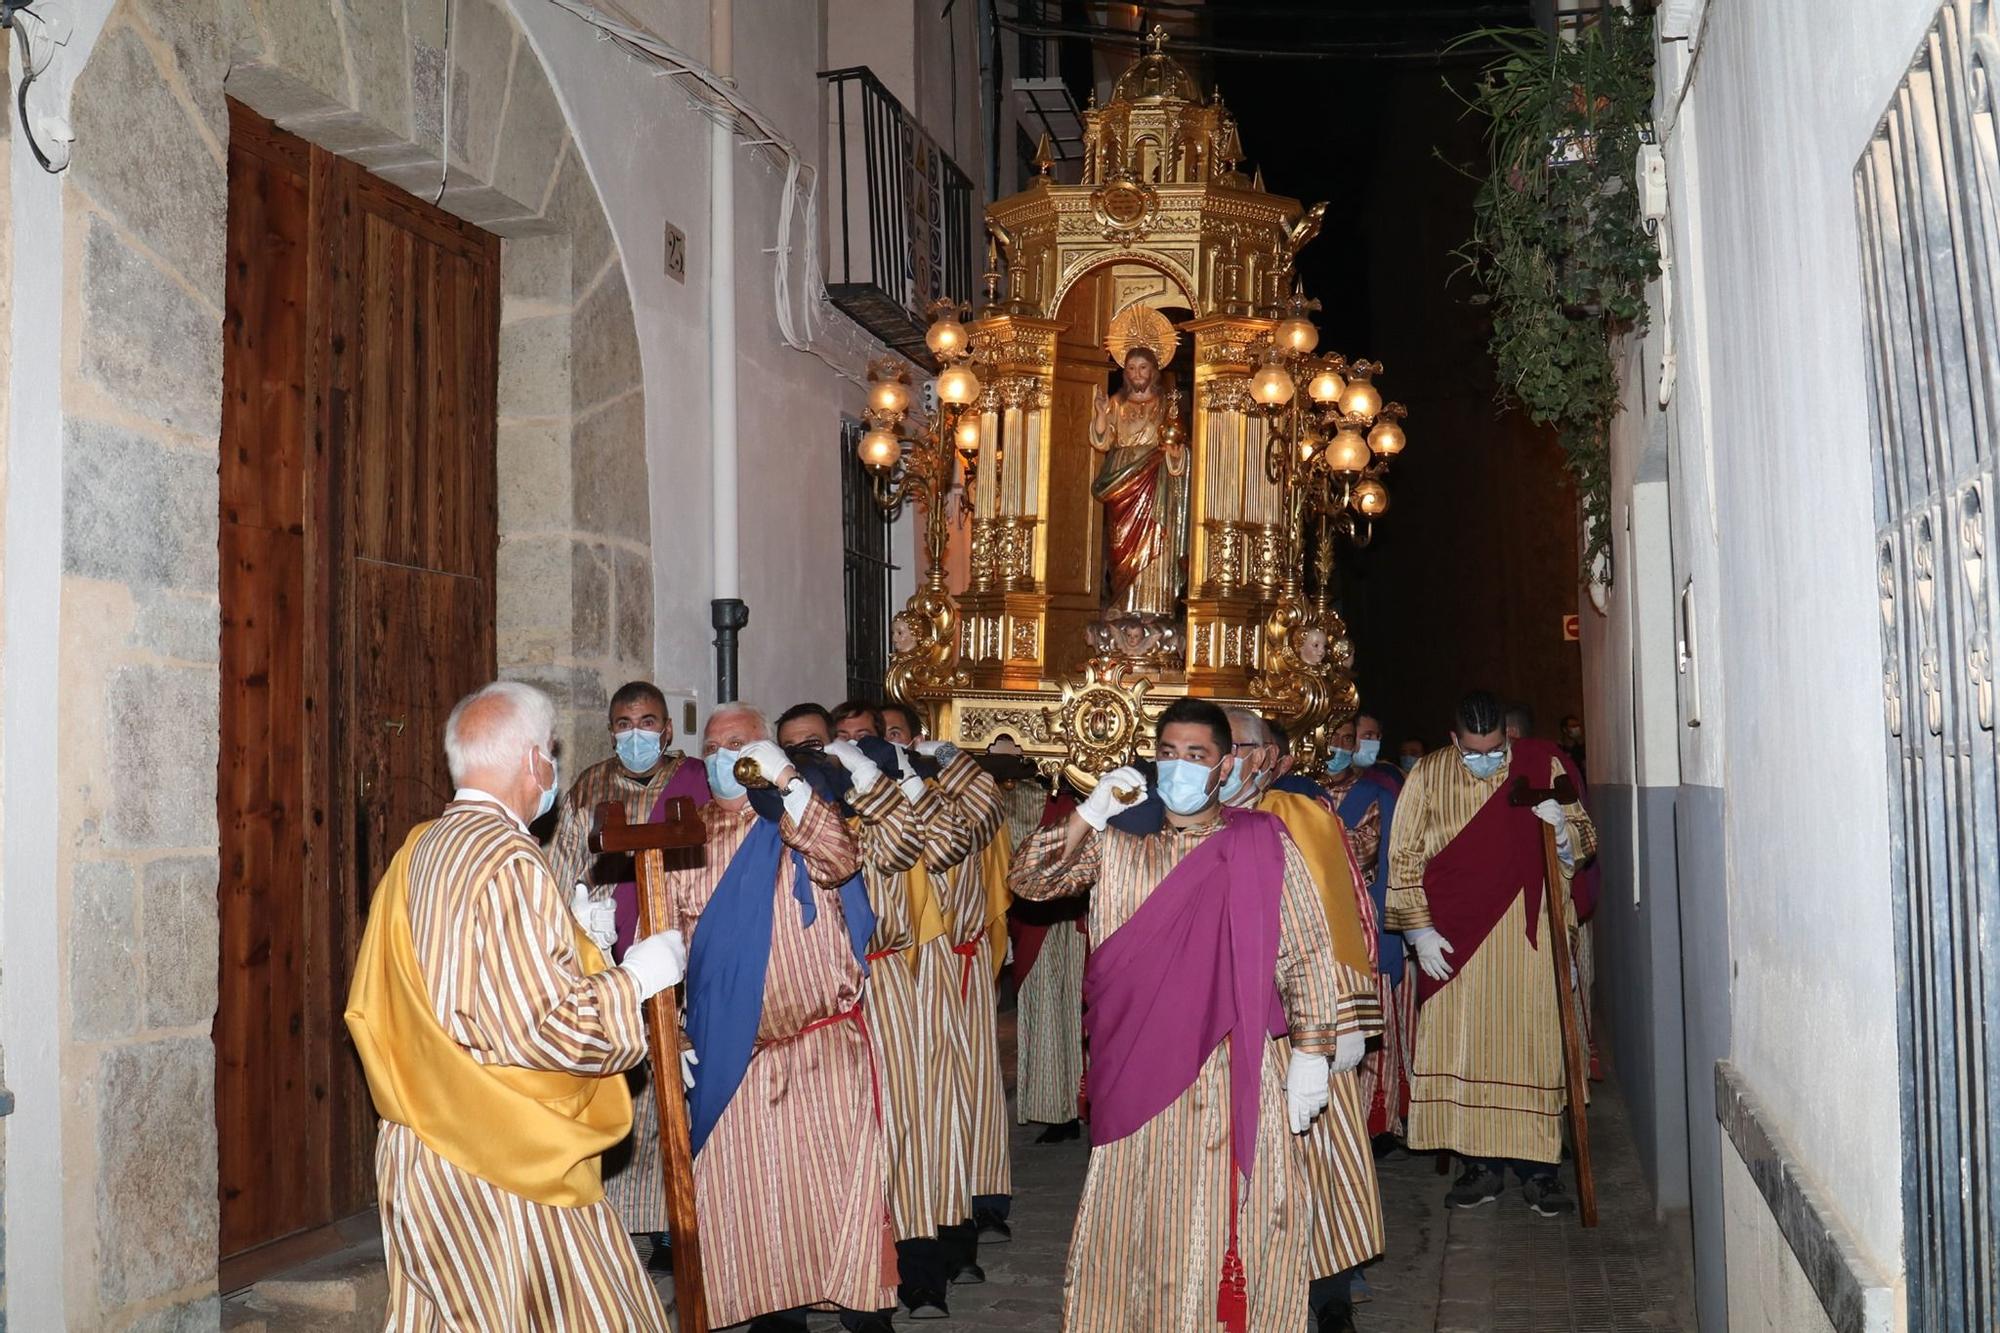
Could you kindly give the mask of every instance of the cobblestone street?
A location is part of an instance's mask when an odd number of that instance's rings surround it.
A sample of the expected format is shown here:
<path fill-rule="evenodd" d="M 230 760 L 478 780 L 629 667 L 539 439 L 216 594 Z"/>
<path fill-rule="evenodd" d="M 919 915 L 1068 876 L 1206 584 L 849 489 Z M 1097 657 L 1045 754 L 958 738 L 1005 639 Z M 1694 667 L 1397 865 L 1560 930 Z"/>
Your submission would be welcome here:
<path fill-rule="evenodd" d="M 1516 1185 L 1496 1203 L 1470 1211 L 1447 1210 L 1442 1199 L 1450 1183 L 1429 1154 L 1380 1165 L 1388 1253 L 1368 1269 L 1355 1320 L 1362 1333 L 1694 1333 L 1690 1274 L 1665 1229 L 1656 1223 L 1621 1101 L 1608 1083 L 1594 1087 L 1591 1121 L 1601 1225 L 1586 1231 L 1576 1221 L 1541 1218 L 1525 1208 Z M 1086 1143 L 1036 1145 L 1033 1126 L 1014 1131 L 1013 1242 L 981 1248 L 986 1284 L 952 1288 L 950 1320 L 915 1324 L 900 1316 L 897 1324 L 945 1333 L 1057 1333 L 1063 1262 L 1086 1165 Z M 1013 1014 L 1002 1015 L 1004 1068 L 1012 1069 Z M 812 1333 L 840 1327 L 831 1316 L 815 1316 Z"/>

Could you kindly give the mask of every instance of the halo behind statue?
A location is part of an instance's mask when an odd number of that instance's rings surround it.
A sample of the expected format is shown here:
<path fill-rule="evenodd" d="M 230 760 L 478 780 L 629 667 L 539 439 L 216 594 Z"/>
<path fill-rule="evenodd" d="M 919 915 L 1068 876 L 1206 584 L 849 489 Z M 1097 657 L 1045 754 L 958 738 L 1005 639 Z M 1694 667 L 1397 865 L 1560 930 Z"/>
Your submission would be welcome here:
<path fill-rule="evenodd" d="M 1142 347 L 1153 351 L 1162 370 L 1171 362 L 1180 336 L 1170 320 L 1153 307 L 1134 303 L 1111 318 L 1104 345 L 1113 363 L 1122 366 L 1128 352 L 1135 347 Z"/>

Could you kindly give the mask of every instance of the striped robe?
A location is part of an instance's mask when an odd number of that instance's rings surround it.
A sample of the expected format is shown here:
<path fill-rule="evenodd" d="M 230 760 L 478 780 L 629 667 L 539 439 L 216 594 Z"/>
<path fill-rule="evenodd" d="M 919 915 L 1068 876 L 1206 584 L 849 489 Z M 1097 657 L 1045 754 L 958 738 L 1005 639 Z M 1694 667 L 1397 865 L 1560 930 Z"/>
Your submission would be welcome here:
<path fill-rule="evenodd" d="M 1416 988 L 1405 972 L 1404 984 L 1394 986 L 1378 969 L 1374 979 L 1383 1019 L 1380 1042 L 1368 1051 L 1360 1068 L 1362 1099 L 1367 1112 L 1370 1133 L 1405 1133 L 1416 1007 Z M 1371 803 L 1364 818 L 1346 827 L 1348 842 L 1363 877 L 1364 923 L 1369 939 L 1371 959 L 1379 959 L 1381 925 L 1375 918 L 1372 891 L 1382 842 L 1382 803 Z M 1334 812 L 1364 777 L 1351 768 L 1325 782 Z M 1406 969 L 1413 963 L 1406 955 Z"/>
<path fill-rule="evenodd" d="M 1065 1277 L 1063 1330 L 1067 1333 L 1214 1333 L 1217 1284 L 1228 1241 L 1232 1164 L 1229 1147 L 1228 1041 L 1209 1056 L 1195 1083 L 1164 1111 L 1130 1136 L 1092 1149 Z M 1263 1049 L 1256 1164 L 1240 1195 L 1239 1244 L 1248 1295 L 1248 1328 L 1255 1333 L 1292 1333 L 1307 1324 L 1308 1254 L 1312 1221 L 1304 1155 L 1291 1144 L 1284 1082 L 1291 1047 L 1331 1055 L 1341 1020 L 1340 981 L 1318 892 L 1297 849 L 1286 836 L 1276 982 L 1290 1024 L 1291 1040 L 1273 1039 Z M 1009 882 L 1016 895 L 1030 900 L 1091 892 L 1090 937 L 1097 944 L 1129 919 L 1174 866 L 1217 826 L 1186 832 L 1172 828 L 1143 839 L 1116 831 L 1088 834 L 1072 859 L 1061 861 L 1066 829 L 1060 825 L 1035 833 L 1020 850 Z"/>
<path fill-rule="evenodd" d="M 965 1156 L 968 1187 L 973 1197 L 1012 1195 L 1007 1108 L 998 1052 L 998 1002 L 995 971 L 989 964 L 986 937 L 988 896 L 982 854 L 988 843 L 1001 833 L 1003 818 L 999 784 L 967 755 L 960 752 L 940 772 L 936 785 L 972 831 L 972 851 L 938 877 L 953 955 L 950 967 L 935 979 L 957 1006 L 960 1019 L 958 1033 L 967 1109 Z"/>
<path fill-rule="evenodd" d="M 875 1310 L 893 1305 L 894 1263 L 883 1193 L 885 1171 L 873 1060 L 861 1003 L 863 972 L 853 954 L 835 887 L 852 876 L 860 865 L 856 840 L 835 808 L 815 796 L 797 824 L 787 814 L 779 824 L 785 844 L 803 852 L 817 893 L 817 920 L 807 929 L 793 893 L 794 859 L 785 854 L 775 884 L 771 948 L 756 1047 L 742 1084 L 693 1163 L 710 1320 L 717 1328 L 801 1305 Z M 745 803 L 735 810 L 712 801 L 701 809 L 707 832 L 704 865 L 670 871 L 665 882 L 673 918 L 692 945 L 705 907 L 757 816 Z"/>
<path fill-rule="evenodd" d="M 1503 1158 L 1551 1163 L 1560 1161 L 1566 1096 L 1554 974 L 1544 921 L 1533 946 L 1527 941 L 1525 884 L 1509 909 L 1474 952 L 1447 955 L 1457 974 L 1421 1008 L 1412 1067 L 1411 1107 L 1406 1141 L 1412 1150 L 1446 1149 L 1470 1158 Z M 1387 923 L 1389 929 L 1410 930 L 1431 924 L 1422 884 L 1425 867 L 1508 781 L 1507 764 L 1491 779 L 1474 778 L 1453 746 L 1425 755 L 1408 775 L 1392 825 Z M 1596 851 L 1595 828 L 1580 804 L 1564 807 L 1578 865 Z M 1553 760 L 1545 784 L 1563 771 Z"/>
<path fill-rule="evenodd" d="M 1061 918 L 1049 924 L 1031 969 L 1022 977 L 1016 954 L 1017 1020 L 1015 1107 L 1017 1123 L 1062 1124 L 1079 1116 L 1079 1093 L 1083 1070 L 1081 985 L 1087 946 L 1079 921 Z M 1003 816 L 1011 845 L 1016 847 L 1038 828 L 1049 797 L 1038 782 L 1021 781 L 1002 785 Z"/>
<path fill-rule="evenodd" d="M 632 975 L 616 968 L 585 977 L 579 972 L 568 902 L 523 824 L 496 803 L 461 792 L 413 849 L 408 875 L 411 940 L 436 1018 L 479 1063 L 612 1076 L 638 1063 L 646 1049 L 638 990 Z M 443 1159 L 404 1125 L 382 1124 L 375 1162 L 387 1264 L 389 1333 L 493 1329 L 666 1331 L 667 1319 L 614 1210 L 606 1201 L 572 1209 L 536 1203 L 496 1187 Z"/>
<path fill-rule="evenodd" d="M 921 954 L 912 951 L 915 937 L 908 871 L 922 859 L 947 863 L 963 857 L 970 844 L 970 830 L 933 787 L 912 804 L 895 782 L 884 778 L 854 800 L 864 879 L 878 921 L 870 943 L 867 1000 L 871 1035 L 880 1074 L 889 1213 L 896 1240 L 922 1239 L 962 1220 L 970 1210 L 962 1157 L 954 1146 L 962 1135 L 962 1096 L 959 1092 L 953 1009 L 941 987 L 923 985 Z M 923 952 L 952 959 L 942 937 Z"/>
<path fill-rule="evenodd" d="M 648 822 L 660 796 L 686 759 L 670 752 L 652 774 L 635 780 L 615 756 L 585 769 L 563 794 L 557 829 L 547 851 L 557 885 L 568 888 L 580 882 L 591 886 L 594 899 L 608 897 L 619 882 L 634 878 L 631 856 L 592 856 L 587 843 L 597 806 L 611 801 L 621 805 L 630 824 Z M 657 1103 L 647 1059 L 627 1074 L 633 1101 L 633 1128 L 626 1142 L 606 1153 L 604 1160 L 604 1191 L 629 1233 L 660 1233 L 668 1229 Z"/>

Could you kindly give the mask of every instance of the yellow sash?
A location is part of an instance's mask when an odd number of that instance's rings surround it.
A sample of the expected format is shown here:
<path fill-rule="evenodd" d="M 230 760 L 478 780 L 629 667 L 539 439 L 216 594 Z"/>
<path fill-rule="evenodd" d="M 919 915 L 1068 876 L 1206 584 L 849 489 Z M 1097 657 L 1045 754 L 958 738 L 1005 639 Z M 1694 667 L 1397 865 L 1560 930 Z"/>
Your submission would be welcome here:
<path fill-rule="evenodd" d="M 1012 856 L 1012 841 L 1005 824 L 980 854 L 986 901 L 986 942 L 990 965 L 996 978 L 1005 964 L 1008 938 L 1006 924 L 1013 897 L 1008 887 Z"/>
<path fill-rule="evenodd" d="M 1260 800 L 1259 808 L 1281 818 L 1314 878 L 1337 961 L 1366 977 L 1373 973 L 1355 894 L 1358 890 L 1340 820 L 1308 796 L 1280 790 L 1270 790 Z"/>
<path fill-rule="evenodd" d="M 603 1199 L 599 1156 L 627 1136 L 633 1119 L 630 1095 L 623 1075 L 597 1077 L 478 1063 L 436 1020 L 413 946 L 408 911 L 408 868 L 412 849 L 429 824 L 414 828 L 376 890 L 357 960 L 345 1018 L 364 1068 L 377 1111 L 386 1120 L 410 1127 L 425 1145 L 456 1166 L 511 1193 L 551 1206 L 580 1207 Z M 580 930 L 574 933 L 579 966 L 587 975 L 605 968 L 603 956 Z"/>
<path fill-rule="evenodd" d="M 913 969 L 917 964 L 919 951 L 933 941 L 947 934 L 947 924 L 926 864 L 920 859 L 907 872 L 906 881 L 911 913 L 912 945 L 905 953 L 905 960 Z"/>

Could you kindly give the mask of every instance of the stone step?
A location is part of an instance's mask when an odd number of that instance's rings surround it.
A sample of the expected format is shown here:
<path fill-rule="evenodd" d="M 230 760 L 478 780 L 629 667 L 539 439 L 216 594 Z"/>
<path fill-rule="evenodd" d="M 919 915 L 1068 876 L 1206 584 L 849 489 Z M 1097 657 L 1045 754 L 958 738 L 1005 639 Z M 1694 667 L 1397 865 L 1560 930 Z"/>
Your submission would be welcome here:
<path fill-rule="evenodd" d="M 231 1333 L 264 1333 L 282 1329 L 289 1333 L 376 1333 L 387 1321 L 386 1269 L 380 1239 L 376 1237 L 265 1279 L 225 1301 L 223 1327 Z"/>

